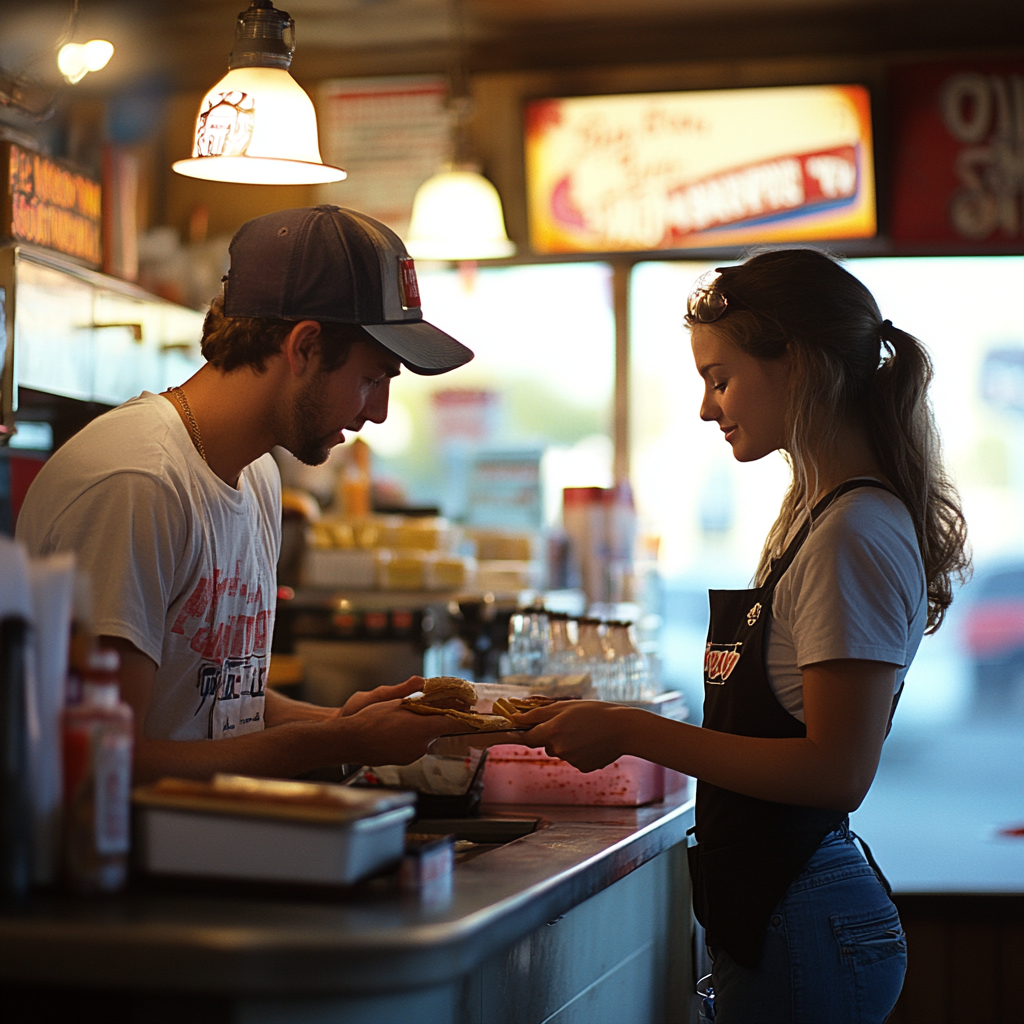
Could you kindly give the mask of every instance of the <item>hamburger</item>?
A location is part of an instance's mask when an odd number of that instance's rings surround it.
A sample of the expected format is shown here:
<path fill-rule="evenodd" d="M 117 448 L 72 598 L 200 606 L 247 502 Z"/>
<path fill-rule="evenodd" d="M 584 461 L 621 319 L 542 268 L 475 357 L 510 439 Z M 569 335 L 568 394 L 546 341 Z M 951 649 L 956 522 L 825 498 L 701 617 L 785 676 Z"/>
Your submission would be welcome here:
<path fill-rule="evenodd" d="M 473 710 L 477 700 L 477 693 L 472 683 L 458 677 L 430 677 L 424 681 L 423 694 L 419 697 L 404 699 L 402 703 L 410 710 L 423 715 L 443 715 L 456 721 L 473 730 L 481 732 L 503 731 L 509 729 L 509 720 L 500 714 L 479 714 Z"/>
<path fill-rule="evenodd" d="M 424 683 L 423 694 L 418 700 L 419 704 L 438 709 L 468 712 L 472 711 L 477 701 L 477 694 L 474 685 L 463 678 L 448 676 L 427 678 Z"/>

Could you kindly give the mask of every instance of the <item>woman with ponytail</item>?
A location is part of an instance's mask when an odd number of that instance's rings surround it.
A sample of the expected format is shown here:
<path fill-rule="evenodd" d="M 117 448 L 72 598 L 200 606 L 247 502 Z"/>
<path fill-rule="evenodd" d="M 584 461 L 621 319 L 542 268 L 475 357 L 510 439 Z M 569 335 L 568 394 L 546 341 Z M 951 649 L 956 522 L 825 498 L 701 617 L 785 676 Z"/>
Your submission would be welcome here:
<path fill-rule="evenodd" d="M 748 591 L 712 591 L 701 728 L 630 708 L 580 700 L 520 715 L 531 731 L 524 740 L 589 772 L 629 753 L 697 777 L 696 844 L 689 849 L 695 913 L 704 926 L 714 968 L 703 1014 L 718 1024 L 860 1024 L 885 1021 L 900 993 L 906 964 L 906 943 L 887 883 L 863 841 L 859 850 L 847 816 L 861 804 L 873 780 L 904 680 L 923 634 L 938 629 L 951 602 L 954 582 L 967 572 L 966 531 L 956 491 L 945 474 L 927 393 L 933 371 L 927 353 L 916 339 L 883 318 L 868 289 L 834 260 L 810 248 L 768 252 L 701 278 L 688 300 L 686 317 L 697 370 L 705 382 L 700 417 L 718 424 L 737 461 L 746 463 L 781 449 L 792 469 L 792 480 Z"/>

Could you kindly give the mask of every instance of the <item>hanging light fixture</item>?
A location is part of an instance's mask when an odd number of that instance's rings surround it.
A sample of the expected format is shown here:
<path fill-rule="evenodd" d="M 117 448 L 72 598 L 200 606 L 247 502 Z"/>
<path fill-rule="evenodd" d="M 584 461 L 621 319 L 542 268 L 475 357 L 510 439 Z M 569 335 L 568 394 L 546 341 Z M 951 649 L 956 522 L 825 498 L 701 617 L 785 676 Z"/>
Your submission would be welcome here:
<path fill-rule="evenodd" d="M 87 73 L 98 71 L 105 67 L 114 53 L 114 46 L 107 40 L 93 39 L 83 44 L 68 42 L 60 48 L 57 59 L 58 67 L 68 84 L 77 84 Z"/>
<path fill-rule="evenodd" d="M 513 255 L 517 249 L 507 236 L 500 197 L 494 185 L 480 173 L 476 166 L 464 166 L 438 172 L 419 187 L 414 200 L 407 245 L 410 254 L 419 259 L 454 261 L 499 258 Z"/>
<path fill-rule="evenodd" d="M 264 184 L 313 184 L 340 181 L 347 176 L 344 170 L 323 163 L 320 155 L 315 111 L 309 97 L 288 73 L 294 50 L 294 18 L 275 8 L 270 0 L 252 0 L 249 8 L 238 15 L 228 73 L 204 97 L 197 117 L 192 158 L 174 162 L 174 171 L 192 177 L 225 182 Z"/>
<path fill-rule="evenodd" d="M 494 185 L 480 173 L 480 167 L 472 160 L 469 127 L 471 105 L 466 80 L 464 61 L 465 38 L 460 0 L 452 0 L 452 17 L 456 42 L 455 58 L 450 73 L 452 105 L 455 115 L 452 162 L 422 184 L 414 197 L 406 248 L 415 259 L 449 261 L 468 261 L 506 257 L 515 254 L 516 248 L 507 235 L 500 197 Z"/>

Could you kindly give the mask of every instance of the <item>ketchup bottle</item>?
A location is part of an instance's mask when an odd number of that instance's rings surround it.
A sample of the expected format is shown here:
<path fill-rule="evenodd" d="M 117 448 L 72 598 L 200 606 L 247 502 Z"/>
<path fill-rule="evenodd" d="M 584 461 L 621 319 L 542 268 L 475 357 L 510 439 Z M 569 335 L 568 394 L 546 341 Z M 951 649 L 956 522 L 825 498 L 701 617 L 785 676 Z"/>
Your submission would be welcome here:
<path fill-rule="evenodd" d="M 120 701 L 118 678 L 121 657 L 112 649 L 90 651 L 81 674 L 81 697 L 78 703 L 70 704 L 65 710 L 63 740 L 65 809 L 65 869 L 69 886 L 82 893 L 117 891 L 124 885 L 127 874 L 127 858 L 130 842 L 130 802 L 133 735 L 133 715 L 131 707 Z"/>

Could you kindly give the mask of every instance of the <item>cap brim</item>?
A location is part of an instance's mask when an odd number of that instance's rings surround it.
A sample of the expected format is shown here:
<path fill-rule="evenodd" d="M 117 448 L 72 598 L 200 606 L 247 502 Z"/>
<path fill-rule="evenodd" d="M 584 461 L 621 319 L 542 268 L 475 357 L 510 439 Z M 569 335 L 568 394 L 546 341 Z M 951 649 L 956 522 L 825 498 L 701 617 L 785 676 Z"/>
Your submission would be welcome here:
<path fill-rule="evenodd" d="M 474 359 L 474 352 L 434 326 L 424 321 L 416 322 L 361 325 L 366 332 L 399 357 L 410 370 L 420 375 L 436 375 L 452 370 Z"/>

